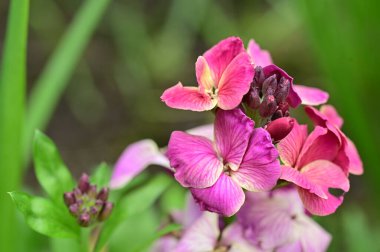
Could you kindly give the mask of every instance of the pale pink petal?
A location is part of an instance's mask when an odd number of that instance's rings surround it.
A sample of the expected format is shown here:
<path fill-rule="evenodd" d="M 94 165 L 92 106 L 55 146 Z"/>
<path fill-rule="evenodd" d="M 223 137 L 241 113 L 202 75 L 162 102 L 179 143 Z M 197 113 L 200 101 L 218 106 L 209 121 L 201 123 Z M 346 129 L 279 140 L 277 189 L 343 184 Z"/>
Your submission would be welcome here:
<path fill-rule="evenodd" d="M 273 62 L 270 53 L 266 50 L 262 50 L 258 44 L 252 39 L 249 42 L 247 50 L 248 54 L 251 56 L 254 66 L 258 66 L 265 67 L 265 66 L 273 64 Z"/>
<path fill-rule="evenodd" d="M 208 64 L 206 60 L 203 56 L 199 56 L 196 63 L 196 73 L 197 81 L 200 87 L 200 90 L 205 92 L 206 91 L 212 91 L 213 88 L 216 88 L 216 84 L 212 73 Z"/>
<path fill-rule="evenodd" d="M 158 165 L 169 168 L 169 162 L 167 158 L 163 155 L 154 141 L 149 139 L 145 139 L 137 142 L 130 145 L 125 149 L 116 163 L 113 172 L 110 183 L 110 187 L 114 189 L 123 187 L 131 180 L 150 165 Z"/>
<path fill-rule="evenodd" d="M 359 175 L 363 174 L 363 165 L 359 154 L 354 143 L 348 138 L 346 138 L 347 142 L 347 146 L 345 150 L 349 159 L 349 172 L 352 174 Z"/>
<path fill-rule="evenodd" d="M 223 73 L 218 86 L 218 106 L 223 109 L 227 110 L 235 108 L 240 104 L 244 95 L 248 92 L 255 73 L 248 54 L 244 52 L 234 58 L 228 66 Z"/>
<path fill-rule="evenodd" d="M 214 125 L 212 124 L 205 124 L 207 125 L 203 125 L 187 130 L 187 133 L 194 135 L 201 136 L 205 137 L 211 140 L 215 139 L 214 138 Z"/>
<path fill-rule="evenodd" d="M 203 55 L 207 62 L 213 74 L 216 83 L 219 83 L 220 78 L 221 78 L 223 73 L 227 67 L 236 56 L 245 51 L 243 43 L 240 38 L 236 37 L 230 37 L 221 41 L 217 44 L 207 51 Z"/>
<path fill-rule="evenodd" d="M 174 131 L 171 136 L 168 146 L 167 155 L 170 161 L 170 165 L 176 170 L 174 175 L 177 181 L 184 187 L 189 187 L 202 188 L 212 186 L 220 176 L 223 168 L 223 164 L 219 159 L 210 140 L 204 137 L 191 135 L 180 131 Z"/>
<path fill-rule="evenodd" d="M 158 239 L 149 250 L 151 252 L 170 252 L 174 250 L 178 243 L 178 239 L 175 237 L 171 235 L 167 235 Z"/>
<path fill-rule="evenodd" d="M 278 159 L 278 153 L 272 142 L 271 138 L 268 132 L 262 128 L 256 128 L 252 135 L 247 149 L 239 168 L 236 172 L 231 172 L 232 177 L 240 186 L 249 191 L 267 191 L 271 189 L 276 185 L 281 173 L 280 163 Z"/>
<path fill-rule="evenodd" d="M 237 170 L 242 160 L 247 148 L 248 144 L 250 140 L 250 136 L 254 129 L 254 122 L 248 117 L 239 109 L 227 111 L 219 109 L 216 113 L 215 124 L 215 141 L 220 155 L 223 159 L 224 164 L 229 166 L 233 170 Z"/>
<path fill-rule="evenodd" d="M 323 105 L 322 107 L 321 105 L 320 111 L 326 118 L 329 122 L 336 126 L 336 127 L 341 128 L 343 124 L 343 119 L 338 113 L 335 108 L 331 105 Z"/>
<path fill-rule="evenodd" d="M 218 238 L 220 233 L 218 223 L 218 215 L 214 214 L 215 213 L 204 212 L 202 216 L 195 221 L 185 232 L 183 236 L 180 240 L 178 244 L 172 252 L 200 252 L 213 251 L 217 243 Z"/>
<path fill-rule="evenodd" d="M 224 216 L 231 216 L 235 214 L 241 207 L 244 203 L 245 197 L 244 193 L 241 187 L 234 182 L 230 177 L 223 173 L 214 185 L 208 188 L 200 189 L 191 188 L 191 191 L 196 201 L 200 206 L 202 210 L 206 210 L 220 214 Z"/>
<path fill-rule="evenodd" d="M 328 93 L 317 88 L 300 85 L 293 85 L 294 89 L 301 99 L 303 105 L 308 105 L 315 106 L 323 104 L 327 102 L 329 97 Z"/>
<path fill-rule="evenodd" d="M 187 110 L 198 111 L 203 111 L 210 110 L 216 106 L 216 100 L 211 98 L 210 96 L 205 93 L 200 91 L 197 87 L 184 87 L 180 82 L 178 84 L 168 89 L 162 94 L 161 99 L 168 106 L 172 108 Z"/>
<path fill-rule="evenodd" d="M 242 225 L 236 222 L 235 222 L 226 227 L 222 234 L 221 240 L 220 241 L 220 245 L 229 248 L 227 252 L 256 252 L 263 251 L 258 248 L 254 246 L 245 238 L 244 234 L 244 230 Z"/>
<path fill-rule="evenodd" d="M 293 87 L 293 78 L 287 74 L 284 70 L 280 68 L 275 65 L 269 65 L 263 68 L 264 75 L 268 77 L 274 74 L 286 78 L 288 81 L 289 79 L 290 84 L 289 95 L 288 93 L 287 101 L 291 107 L 295 108 L 299 105 L 301 104 L 301 99 L 297 93 L 295 91 Z"/>
<path fill-rule="evenodd" d="M 295 167 L 298 158 L 301 151 L 303 145 L 307 137 L 307 126 L 305 125 L 299 125 L 297 121 L 295 121 L 293 127 L 292 131 L 283 139 L 280 142 L 277 147 L 280 155 L 280 157 L 283 163 L 288 166 Z"/>

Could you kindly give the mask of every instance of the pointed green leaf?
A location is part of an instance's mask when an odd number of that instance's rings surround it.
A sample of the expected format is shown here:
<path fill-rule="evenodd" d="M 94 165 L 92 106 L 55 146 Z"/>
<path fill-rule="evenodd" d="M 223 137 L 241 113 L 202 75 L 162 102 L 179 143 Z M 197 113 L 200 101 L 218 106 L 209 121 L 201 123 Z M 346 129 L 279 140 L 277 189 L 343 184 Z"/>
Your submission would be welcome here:
<path fill-rule="evenodd" d="M 93 173 L 90 178 L 90 182 L 93 184 L 97 185 L 98 188 L 105 187 L 106 187 L 110 184 L 109 183 L 111 176 L 111 170 L 109 166 L 105 163 L 102 163 L 96 167 Z"/>

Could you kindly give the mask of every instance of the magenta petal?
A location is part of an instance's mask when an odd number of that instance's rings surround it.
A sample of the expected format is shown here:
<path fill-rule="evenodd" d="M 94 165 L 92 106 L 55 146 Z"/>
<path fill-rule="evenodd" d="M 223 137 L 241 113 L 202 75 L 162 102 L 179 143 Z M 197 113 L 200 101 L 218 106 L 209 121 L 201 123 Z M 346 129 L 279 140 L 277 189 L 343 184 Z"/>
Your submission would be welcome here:
<path fill-rule="evenodd" d="M 254 130 L 252 135 L 246 152 L 238 170 L 235 172 L 231 172 L 232 177 L 240 186 L 249 191 L 267 191 L 271 189 L 276 185 L 281 173 L 280 163 L 278 159 L 278 153 L 272 142 L 271 138 L 268 132 L 260 127 Z"/>
<path fill-rule="evenodd" d="M 223 159 L 225 165 L 229 165 L 232 170 L 236 170 L 240 164 L 242 160 L 250 139 L 251 134 L 254 129 L 254 122 L 249 118 L 239 109 L 229 110 L 231 111 L 218 110 L 216 113 L 216 117 L 214 126 L 215 130 L 215 139 L 216 145 L 220 154 Z"/>
<path fill-rule="evenodd" d="M 341 128 L 343 124 L 343 119 L 338 113 L 335 108 L 331 105 L 322 105 L 320 109 L 320 113 L 324 115 L 326 119 L 327 120 L 338 128 Z"/>
<path fill-rule="evenodd" d="M 214 78 L 212 73 L 205 58 L 203 56 L 199 56 L 196 63 L 196 73 L 197 81 L 200 87 L 201 92 L 202 91 L 211 91 L 213 87 L 216 87 Z"/>
<path fill-rule="evenodd" d="M 348 138 L 346 138 L 347 142 L 347 145 L 345 149 L 346 154 L 349 160 L 349 172 L 352 174 L 359 175 L 363 174 L 363 165 L 359 154 L 356 148 L 354 143 Z"/>
<path fill-rule="evenodd" d="M 165 167 L 169 167 L 169 163 L 168 159 L 164 156 L 158 148 L 155 142 L 149 139 L 139 141 L 128 146 L 124 151 L 118 160 L 115 165 L 110 183 L 110 188 L 121 188 L 137 175 L 150 165 L 160 165 Z"/>
<path fill-rule="evenodd" d="M 254 66 L 258 66 L 265 67 L 265 66 L 273 64 L 273 62 L 270 53 L 266 50 L 262 50 L 258 44 L 252 39 L 249 42 L 247 50 L 248 54 L 251 56 Z"/>
<path fill-rule="evenodd" d="M 215 81 L 217 84 L 221 78 L 223 73 L 227 67 L 236 56 L 245 51 L 243 43 L 240 38 L 236 37 L 230 37 L 223 40 L 204 53 L 204 58 L 206 59 L 209 66 L 214 75 Z"/>
<path fill-rule="evenodd" d="M 214 214 L 215 213 L 204 212 L 201 217 L 200 217 L 186 230 L 178 244 L 172 252 L 198 252 L 213 251 L 216 246 L 218 237 L 220 233 L 218 223 L 218 215 Z"/>
<path fill-rule="evenodd" d="M 200 189 L 191 188 L 191 191 L 196 201 L 200 206 L 202 210 L 206 210 L 220 214 L 224 216 L 231 216 L 235 214 L 241 207 L 244 203 L 245 197 L 244 193 L 241 187 L 233 181 L 230 177 L 223 173 L 214 185 L 208 188 Z"/>
<path fill-rule="evenodd" d="M 302 85 L 294 85 L 295 92 L 298 94 L 301 99 L 303 105 L 308 105 L 315 106 L 323 104 L 327 102 L 329 97 L 328 93 L 317 88 L 304 86 Z"/>
<path fill-rule="evenodd" d="M 198 126 L 194 128 L 192 128 L 186 131 L 188 133 L 193 135 L 202 136 L 207 138 L 211 140 L 215 139 L 214 138 L 214 125 L 212 124 L 208 124 L 204 125 Z"/>
<path fill-rule="evenodd" d="M 288 166 L 295 167 L 298 158 L 304 143 L 307 137 L 307 126 L 305 125 L 299 125 L 295 120 L 294 125 L 292 131 L 283 139 L 280 142 L 277 147 L 278 147 L 278 151 L 280 155 L 281 159 L 284 164 Z"/>
<path fill-rule="evenodd" d="M 202 188 L 212 186 L 220 176 L 223 166 L 216 153 L 210 140 L 204 137 L 191 135 L 180 131 L 174 131 L 171 135 L 168 146 L 167 155 L 170 161 L 170 165 L 176 170 L 174 175 L 177 181 L 184 187 L 189 187 Z"/>
<path fill-rule="evenodd" d="M 210 96 L 205 93 L 201 92 L 198 88 L 194 87 L 184 87 L 180 82 L 178 84 L 168 89 L 162 94 L 161 99 L 168 106 L 172 108 L 187 110 L 198 111 L 203 111 L 210 110 L 216 106 L 216 100 L 211 98 Z"/>
<path fill-rule="evenodd" d="M 235 108 L 240 104 L 244 95 L 249 91 L 250 85 L 254 76 L 254 69 L 250 61 L 249 55 L 244 52 L 234 58 L 225 70 L 222 75 L 220 81 L 218 85 L 218 106 L 223 109 L 227 110 Z"/>

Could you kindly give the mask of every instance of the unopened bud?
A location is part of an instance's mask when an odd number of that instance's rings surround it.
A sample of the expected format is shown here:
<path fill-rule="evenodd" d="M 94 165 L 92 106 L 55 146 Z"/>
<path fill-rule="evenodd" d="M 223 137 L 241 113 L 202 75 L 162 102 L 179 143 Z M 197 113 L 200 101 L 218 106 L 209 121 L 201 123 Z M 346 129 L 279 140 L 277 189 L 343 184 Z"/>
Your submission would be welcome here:
<path fill-rule="evenodd" d="M 277 104 L 275 99 L 273 95 L 267 95 L 269 96 L 265 96 L 259 108 L 259 112 L 260 116 L 265 118 L 270 116 L 275 112 L 277 108 Z"/>
<path fill-rule="evenodd" d="M 73 192 L 66 192 L 68 193 L 64 193 L 64 201 L 67 207 L 68 206 L 69 206 L 75 203 L 76 201 L 75 196 Z"/>
<path fill-rule="evenodd" d="M 275 92 L 277 87 L 277 78 L 275 74 L 274 74 L 264 80 L 262 87 L 262 92 L 264 96 L 267 95 L 274 95 Z"/>
<path fill-rule="evenodd" d="M 273 115 L 272 114 L 271 120 L 274 121 L 275 120 L 283 117 L 283 114 L 281 110 L 277 109 Z"/>
<path fill-rule="evenodd" d="M 99 222 L 100 221 L 103 221 L 109 217 L 111 213 L 113 208 L 113 204 L 110 202 L 105 202 L 103 207 L 98 217 Z"/>
<path fill-rule="evenodd" d="M 261 66 L 257 66 L 256 68 L 255 66 L 255 76 L 253 80 L 253 86 L 257 87 L 261 89 L 262 85 L 263 81 L 264 83 L 265 78 L 264 71 L 263 73 L 263 68 Z"/>
<path fill-rule="evenodd" d="M 79 213 L 79 205 L 75 203 L 75 204 L 70 205 L 69 208 L 70 213 L 75 216 L 76 215 Z"/>
<path fill-rule="evenodd" d="M 255 88 L 251 88 L 249 92 L 246 97 L 246 102 L 248 106 L 249 107 L 253 109 L 257 109 L 260 105 L 260 101 L 259 92 L 257 87 L 253 87 Z"/>
<path fill-rule="evenodd" d="M 97 189 L 96 185 L 90 185 L 88 190 L 87 195 L 92 198 L 95 198 L 97 194 Z"/>
<path fill-rule="evenodd" d="M 88 213 L 84 213 L 80 215 L 78 221 L 80 225 L 84 227 L 88 227 L 90 224 L 91 218 L 89 214 Z"/>
<path fill-rule="evenodd" d="M 78 183 L 78 187 L 82 193 L 86 193 L 89 190 L 90 186 L 89 179 L 88 175 L 84 173 L 81 177 Z"/>
<path fill-rule="evenodd" d="M 279 141 L 286 137 L 291 131 L 293 129 L 294 123 L 294 119 L 290 117 L 283 117 L 269 123 L 266 129 L 269 133 L 274 141 Z"/>
<path fill-rule="evenodd" d="M 277 90 L 275 96 L 278 103 L 284 102 L 288 96 L 290 87 L 290 84 L 289 80 L 283 77 L 281 77 L 280 81 L 279 81 Z"/>
<path fill-rule="evenodd" d="M 109 189 L 107 188 L 102 188 L 98 194 L 97 197 L 97 199 L 104 201 L 107 201 L 109 192 Z"/>

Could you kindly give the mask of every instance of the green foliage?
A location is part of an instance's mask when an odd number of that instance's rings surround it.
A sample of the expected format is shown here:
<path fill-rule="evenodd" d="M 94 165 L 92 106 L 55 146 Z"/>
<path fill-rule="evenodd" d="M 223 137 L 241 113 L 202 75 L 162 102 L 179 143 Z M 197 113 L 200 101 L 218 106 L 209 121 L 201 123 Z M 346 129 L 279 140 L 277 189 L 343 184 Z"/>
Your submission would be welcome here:
<path fill-rule="evenodd" d="M 96 184 L 98 188 L 107 187 L 109 183 L 111 176 L 111 170 L 109 166 L 105 163 L 102 163 L 96 167 L 93 173 L 90 178 L 90 182 L 93 184 Z"/>
<path fill-rule="evenodd" d="M 24 216 L 28 225 L 35 231 L 50 237 L 63 238 L 79 238 L 79 227 L 76 223 L 74 219 L 68 213 L 67 209 L 63 208 L 59 208 L 53 203 L 49 200 L 44 198 L 36 197 L 31 196 L 25 193 L 17 192 L 11 192 L 9 193 L 17 208 Z"/>
<path fill-rule="evenodd" d="M 62 160 L 58 150 L 52 140 L 45 135 L 41 131 L 36 131 L 35 135 L 33 152 L 34 160 L 35 172 L 38 180 L 40 184 L 47 194 L 56 202 L 60 204 L 63 203 L 63 194 L 66 192 L 71 191 L 74 186 L 74 182 L 70 172 L 65 165 Z"/>

